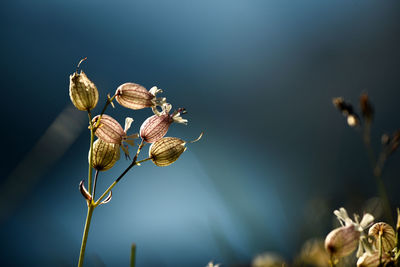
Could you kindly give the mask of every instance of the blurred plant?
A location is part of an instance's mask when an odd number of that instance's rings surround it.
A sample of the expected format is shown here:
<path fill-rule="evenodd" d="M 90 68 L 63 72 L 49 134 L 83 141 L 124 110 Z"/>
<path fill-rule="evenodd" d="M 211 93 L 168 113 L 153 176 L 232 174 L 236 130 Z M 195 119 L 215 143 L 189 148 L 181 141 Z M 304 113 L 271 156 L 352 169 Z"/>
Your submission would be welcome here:
<path fill-rule="evenodd" d="M 366 148 L 377 186 L 379 195 L 383 204 L 384 212 L 387 219 L 390 223 L 393 223 L 393 216 L 391 207 L 387 192 L 382 177 L 382 173 L 384 165 L 387 159 L 392 153 L 396 151 L 400 143 L 400 130 L 396 130 L 393 134 L 383 134 L 381 138 L 381 151 L 378 157 L 375 154 L 371 144 L 371 130 L 374 114 L 374 109 L 372 104 L 369 99 L 369 97 L 365 92 L 360 96 L 359 105 L 360 105 L 361 117 L 355 111 L 352 104 L 347 102 L 341 97 L 337 97 L 332 100 L 334 105 L 346 118 L 349 126 L 357 128 L 362 128 L 362 137 Z"/>
<path fill-rule="evenodd" d="M 397 208 L 397 218 L 396 231 L 388 224 L 384 222 L 379 222 L 372 225 L 374 219 L 372 215 L 365 213 L 360 223 L 358 215 L 354 215 L 355 221 L 351 221 L 344 207 L 334 211 L 334 212 L 342 226 L 330 232 L 325 239 L 325 250 L 329 253 L 331 266 L 336 266 L 340 259 L 350 255 L 355 251 L 358 244 L 358 249 L 356 254 L 358 267 L 398 266 L 399 266 L 400 248 L 399 240 L 400 222 L 400 212 Z M 369 228 L 368 235 L 364 232 Z"/>
<path fill-rule="evenodd" d="M 156 93 L 162 93 L 161 89 L 153 86 L 148 92 L 143 86 L 132 83 L 126 83 L 119 86 L 113 96 L 108 95 L 106 102 L 100 114 L 93 118 L 91 111 L 97 105 L 99 94 L 96 86 L 86 75 L 83 71 L 78 73 L 79 66 L 87 58 L 83 58 L 78 64 L 76 70 L 70 77 L 69 93 L 72 102 L 76 108 L 88 113 L 90 136 L 90 147 L 88 157 L 88 190 L 84 185 L 84 181 L 80 182 L 79 189 L 86 201 L 88 210 L 83 234 L 78 266 L 83 266 L 86 245 L 93 212 L 97 206 L 108 203 L 112 197 L 112 189 L 133 166 L 140 166 L 142 162 L 152 160 L 156 166 L 167 166 L 175 162 L 186 149 L 185 145 L 187 142 L 178 138 L 165 136 L 172 122 L 185 123 L 188 121 L 180 117 L 180 113 L 185 113 L 185 109 L 179 109 L 170 115 L 171 105 L 166 102 L 166 98 L 157 98 Z M 108 106 L 113 104 L 114 98 L 121 106 L 135 110 L 146 108 L 151 108 L 154 114 L 145 121 L 140 128 L 140 134 L 127 135 L 127 132 L 133 122 L 133 118 L 126 118 L 124 128 L 112 117 L 104 114 Z M 96 186 L 99 173 L 109 170 L 120 159 L 120 148 L 124 151 L 126 158 L 130 158 L 128 145 L 135 146 L 134 140 L 140 137 L 141 141 L 133 158 L 129 165 L 97 200 L 95 200 Z M 138 160 L 138 156 L 146 143 L 153 143 L 149 149 L 149 156 L 142 160 Z M 131 256 L 131 266 L 134 266 L 135 253 L 136 245 L 133 245 Z M 96 169 L 93 182 L 92 177 L 93 169 Z M 197 142 L 202 136 L 202 132 L 199 138 L 190 142 Z M 99 139 L 94 141 L 95 134 Z M 158 111 L 156 107 L 160 107 L 162 111 Z"/>
<path fill-rule="evenodd" d="M 286 264 L 283 258 L 279 255 L 275 253 L 271 252 L 266 252 L 264 253 L 259 255 L 254 258 L 252 262 L 252 267 L 282 267 L 286 266 Z"/>

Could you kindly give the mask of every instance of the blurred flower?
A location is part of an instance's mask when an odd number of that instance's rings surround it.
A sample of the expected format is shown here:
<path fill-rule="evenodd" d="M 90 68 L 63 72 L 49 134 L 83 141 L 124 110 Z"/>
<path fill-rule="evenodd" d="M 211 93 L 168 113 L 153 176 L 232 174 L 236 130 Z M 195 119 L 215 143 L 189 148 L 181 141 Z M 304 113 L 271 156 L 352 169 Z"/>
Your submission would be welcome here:
<path fill-rule="evenodd" d="M 128 147 L 123 144 L 124 142 L 133 146 L 134 144 L 134 139 L 138 137 L 138 133 L 127 136 L 127 132 L 131 125 L 133 119 L 128 117 L 125 121 L 125 126 L 123 130 L 121 126 L 115 119 L 110 116 L 103 114 L 101 118 L 97 128 L 95 128 L 95 133 L 98 138 L 108 143 L 116 144 L 120 145 L 126 156 L 130 156 L 129 155 Z M 99 115 L 94 117 L 92 121 L 93 125 L 97 124 L 100 117 Z"/>
<path fill-rule="evenodd" d="M 305 242 L 301 249 L 300 253 L 295 260 L 295 266 L 304 266 L 325 267 L 329 267 L 329 261 L 330 259 L 328 254 L 324 248 L 324 241 L 322 240 L 317 239 L 313 239 Z"/>
<path fill-rule="evenodd" d="M 369 100 L 368 94 L 364 93 L 360 96 L 360 106 L 363 117 L 368 121 L 372 121 L 374 111 L 372 105 Z"/>
<path fill-rule="evenodd" d="M 117 88 L 116 93 L 116 100 L 119 104 L 123 106 L 134 110 L 141 109 L 148 107 L 161 106 L 167 100 L 164 98 L 156 98 L 156 93 L 162 93 L 162 90 L 154 86 L 149 91 L 141 85 L 133 83 L 124 83 Z"/>
<path fill-rule="evenodd" d="M 109 143 L 106 142 L 101 139 L 98 139 L 94 142 L 93 147 L 93 152 L 92 167 L 99 171 L 105 171 L 113 167 L 114 164 L 119 160 L 120 156 L 120 149 L 119 151 L 120 146 L 119 144 Z M 89 155 L 89 162 L 90 160 L 90 153 Z"/>
<path fill-rule="evenodd" d="M 359 250 L 357 254 L 361 254 L 362 244 L 360 238 L 363 231 L 365 229 L 372 223 L 374 219 L 372 215 L 368 213 L 364 214 L 361 222 L 358 222 L 358 216 L 355 216 L 355 222 L 348 216 L 347 211 L 343 208 L 338 209 L 340 210 L 335 210 L 334 213 L 337 217 L 342 226 L 330 232 L 327 236 L 325 240 L 325 248 L 328 252 L 331 255 L 338 258 L 344 257 L 352 253 L 357 247 L 357 245 L 360 245 Z"/>
<path fill-rule="evenodd" d="M 92 109 L 96 106 L 98 101 L 99 95 L 98 91 L 95 85 L 86 75 L 82 70 L 79 74 L 77 71 L 70 76 L 70 81 L 69 92 L 70 98 L 75 107 L 80 110 L 87 110 L 87 111 Z"/>
<path fill-rule="evenodd" d="M 212 261 L 208 263 L 206 267 L 218 267 L 221 265 L 219 264 L 214 264 Z"/>
<path fill-rule="evenodd" d="M 252 267 L 280 267 L 285 266 L 285 262 L 283 258 L 279 255 L 275 253 L 269 252 L 265 252 L 267 253 L 264 253 L 255 257 L 252 262 Z"/>
<path fill-rule="evenodd" d="M 382 248 L 383 252 L 388 252 L 392 250 L 395 246 L 396 242 L 396 234 L 393 228 L 388 224 L 383 222 L 378 222 L 380 223 L 375 223 L 369 230 L 369 236 L 371 236 L 374 238 L 373 241 L 374 246 L 379 249 L 379 238 L 381 235 L 382 239 Z"/>
<path fill-rule="evenodd" d="M 187 120 L 182 118 L 179 113 L 186 111 L 182 108 L 181 108 L 171 114 L 169 114 L 172 107 L 170 104 L 163 104 L 161 113 L 157 108 L 153 108 L 154 115 L 146 119 L 143 123 L 140 128 L 140 135 L 143 140 L 149 143 L 152 143 L 156 141 L 165 136 L 168 130 L 170 125 L 174 122 L 180 123 L 187 124 Z"/>
<path fill-rule="evenodd" d="M 376 251 L 372 253 L 366 252 L 357 260 L 357 267 L 377 267 L 380 265 L 380 260 L 381 261 L 382 265 L 380 266 L 388 266 L 385 264 L 388 264 L 391 260 L 390 256 L 387 256 L 389 255 L 383 253 L 381 259 L 381 260 L 379 258 L 379 253 L 380 252 Z"/>

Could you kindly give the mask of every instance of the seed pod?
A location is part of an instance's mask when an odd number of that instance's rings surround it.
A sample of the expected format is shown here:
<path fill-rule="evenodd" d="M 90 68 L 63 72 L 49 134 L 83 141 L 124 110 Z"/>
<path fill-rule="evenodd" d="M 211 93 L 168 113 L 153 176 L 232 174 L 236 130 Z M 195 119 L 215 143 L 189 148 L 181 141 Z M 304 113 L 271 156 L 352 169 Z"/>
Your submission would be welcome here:
<path fill-rule="evenodd" d="M 167 166 L 171 164 L 176 161 L 179 157 L 186 149 L 185 145 L 186 143 L 185 141 L 178 138 L 172 137 L 165 137 L 158 140 L 150 146 L 149 151 L 149 157 L 151 158 L 155 165 L 160 166 Z"/>
<path fill-rule="evenodd" d="M 144 141 L 149 143 L 153 143 L 161 138 L 165 136 L 168 131 L 170 125 L 174 122 L 186 124 L 188 121 L 179 116 L 181 112 L 185 112 L 185 109 L 181 108 L 174 112 L 173 114 L 168 114 L 172 107 L 170 104 L 164 104 L 162 107 L 162 111 L 160 112 L 155 108 L 153 108 L 155 115 L 152 116 L 145 120 L 141 126 L 140 131 L 140 136 Z"/>
<path fill-rule="evenodd" d="M 156 87 L 152 87 L 149 91 L 141 85 L 133 83 L 124 83 L 117 88 L 116 93 L 116 101 L 121 105 L 128 108 L 135 110 L 146 108 L 146 107 L 161 106 L 167 100 L 164 98 L 156 98 L 156 93 L 162 93 L 162 90 Z"/>
<path fill-rule="evenodd" d="M 378 267 L 380 263 L 379 254 L 377 251 L 373 253 L 365 252 L 357 261 L 357 267 Z M 389 256 L 387 254 L 383 253 L 381 259 L 382 266 L 387 266 L 387 265 L 391 260 Z"/>
<path fill-rule="evenodd" d="M 341 227 L 335 229 L 328 234 L 325 240 L 325 248 L 327 252 L 334 256 L 338 258 L 344 257 L 352 253 L 357 247 L 359 243 L 360 233 L 355 227 L 354 225 L 350 225 Z"/>
<path fill-rule="evenodd" d="M 379 249 L 379 237 L 381 234 L 382 238 L 382 248 L 383 252 L 388 252 L 392 250 L 395 246 L 396 240 L 396 235 L 394 230 L 389 224 L 382 222 L 378 222 L 380 223 L 375 223 L 369 230 L 369 235 L 374 237 L 373 242 L 374 246 Z"/>
<path fill-rule="evenodd" d="M 108 143 L 104 141 L 101 139 L 97 139 L 93 144 L 93 152 L 92 167 L 99 171 L 105 171 L 113 167 L 115 163 L 119 160 L 120 156 L 119 144 Z M 90 153 L 89 155 L 89 162 L 90 160 Z"/>
<path fill-rule="evenodd" d="M 76 72 L 70 75 L 70 81 L 69 92 L 70 98 L 75 107 L 80 110 L 90 110 L 94 108 L 97 104 L 99 96 L 98 90 L 95 85 L 86 75 L 82 70 L 79 74 L 77 70 Z M 78 65 L 79 68 L 79 64 L 84 60 L 83 58 Z"/>

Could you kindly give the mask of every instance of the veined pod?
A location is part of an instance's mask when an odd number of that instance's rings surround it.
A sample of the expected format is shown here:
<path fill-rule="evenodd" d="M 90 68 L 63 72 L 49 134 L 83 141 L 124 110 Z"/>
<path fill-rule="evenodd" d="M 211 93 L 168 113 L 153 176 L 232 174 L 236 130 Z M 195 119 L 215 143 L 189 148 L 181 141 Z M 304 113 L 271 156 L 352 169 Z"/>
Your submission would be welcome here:
<path fill-rule="evenodd" d="M 122 144 L 125 142 L 133 146 L 134 144 L 134 139 L 138 137 L 138 133 L 127 136 L 127 132 L 131 125 L 133 119 L 128 117 L 125 121 L 125 125 L 124 130 L 122 127 L 115 119 L 108 115 L 104 114 L 100 117 L 99 115 L 93 118 L 92 122 L 95 126 L 100 118 L 100 121 L 95 131 L 95 135 L 100 139 L 108 143 L 116 144 L 120 145 L 123 150 L 128 157 L 129 155 L 128 148 Z"/>
<path fill-rule="evenodd" d="M 350 224 L 350 225 L 340 227 L 335 229 L 328 234 L 325 240 L 325 249 L 329 254 L 338 258 L 344 257 L 352 253 L 358 246 L 361 233 L 358 231 L 354 225 Z"/>
<path fill-rule="evenodd" d="M 390 262 L 391 260 L 389 256 L 387 254 L 383 253 L 382 254 L 381 261 L 379 258 L 379 253 L 380 252 L 376 251 L 372 253 L 366 252 L 357 260 L 357 267 L 378 267 L 380 264 L 380 260 L 382 264 L 382 266 L 387 266 L 386 264 Z"/>
<path fill-rule="evenodd" d="M 155 165 L 160 166 L 167 166 L 171 164 L 176 161 L 179 157 L 186 149 L 185 145 L 186 143 L 185 141 L 178 138 L 172 137 L 165 137 L 158 140 L 150 146 L 149 151 L 149 157 L 151 158 Z"/>
<path fill-rule="evenodd" d="M 146 119 L 143 123 L 140 128 L 140 136 L 144 141 L 149 143 L 153 143 L 161 138 L 165 136 L 168 131 L 170 125 L 174 122 L 180 123 L 187 124 L 187 120 L 180 117 L 180 113 L 185 111 L 185 109 L 181 108 L 174 112 L 175 113 L 169 114 L 172 107 L 170 104 L 164 104 L 162 107 L 162 111 L 160 112 L 155 108 L 153 108 L 154 115 Z"/>
<path fill-rule="evenodd" d="M 120 156 L 120 145 L 118 144 L 108 143 L 104 141 L 101 139 L 97 139 L 93 144 L 93 148 L 92 167 L 99 171 L 105 171 L 113 167 L 115 163 L 119 160 Z M 90 152 L 89 154 L 89 162 L 90 160 Z"/>
<path fill-rule="evenodd" d="M 373 242 L 374 246 L 378 249 L 379 249 L 379 237 L 381 234 L 382 240 L 382 248 L 383 252 L 388 252 L 392 250 L 395 246 L 396 242 L 396 234 L 393 228 L 388 224 L 383 222 L 379 222 L 370 227 L 369 232 L 369 236 L 373 236 L 374 237 Z"/>
<path fill-rule="evenodd" d="M 124 83 L 118 87 L 115 94 L 116 96 L 116 101 L 121 105 L 128 108 L 135 110 L 142 109 L 148 107 L 161 106 L 166 100 L 166 98 L 157 98 L 156 95 L 158 93 L 162 93 L 162 90 L 154 86 L 149 91 L 144 87 L 138 84 L 132 83 Z"/>
<path fill-rule="evenodd" d="M 79 74 L 77 70 L 70 76 L 70 81 L 69 92 L 70 98 L 75 107 L 80 110 L 87 110 L 87 111 L 92 109 L 96 106 L 98 101 L 99 95 L 98 91 L 95 85 L 86 75 L 82 70 Z M 82 61 L 86 59 L 86 58 L 79 62 L 78 67 Z"/>

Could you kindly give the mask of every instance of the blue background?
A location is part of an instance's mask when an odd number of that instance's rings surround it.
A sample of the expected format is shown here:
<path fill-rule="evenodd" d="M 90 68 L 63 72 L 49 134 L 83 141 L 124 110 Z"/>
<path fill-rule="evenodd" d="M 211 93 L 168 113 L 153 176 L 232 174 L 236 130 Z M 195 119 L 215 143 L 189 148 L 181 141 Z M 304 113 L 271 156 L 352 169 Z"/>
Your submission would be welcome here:
<path fill-rule="evenodd" d="M 332 227 L 332 210 L 342 206 L 361 213 L 366 200 L 376 196 L 377 192 L 359 130 L 349 128 L 331 102 L 332 97 L 343 96 L 356 105 L 361 92 L 368 92 L 376 109 L 372 138 L 374 149 L 379 151 L 380 134 L 400 128 L 400 3 L 396 1 L 345 0 L 271 1 L 240 0 L 166 1 L 28 1 L 14 0 L 0 2 L 1 49 L 0 76 L 2 99 L 0 209 L 0 264 L 4 266 L 75 266 L 77 261 L 87 207 L 78 190 L 78 184 L 87 174 L 87 156 L 89 137 L 85 112 L 72 111 L 68 94 L 69 78 L 81 58 L 88 57 L 81 67 L 99 89 L 101 100 L 94 113 L 99 112 L 106 95 L 125 82 L 136 82 L 148 88 L 157 85 L 174 107 L 186 107 L 188 126 L 174 124 L 167 135 L 189 140 L 195 139 L 202 130 L 206 133 L 201 141 L 190 145 L 178 161 L 169 167 L 159 168 L 149 162 L 133 169 L 114 189 L 112 202 L 95 210 L 87 244 L 86 266 L 129 266 L 130 244 L 137 243 L 137 266 L 204 266 L 211 260 L 230 266 L 247 266 L 252 258 L 263 251 L 277 251 L 290 261 L 307 238 L 326 235 Z M 383 177 L 393 206 L 400 206 L 399 152 L 388 160 Z M 135 119 L 130 133 L 137 132 L 142 122 L 151 114 L 151 110 L 130 111 L 118 105 L 106 112 L 122 123 L 127 115 Z M 129 163 L 122 159 L 114 168 L 99 177 L 98 192 L 104 190 Z M 61 113 L 67 116 L 54 132 L 47 130 Z"/>

